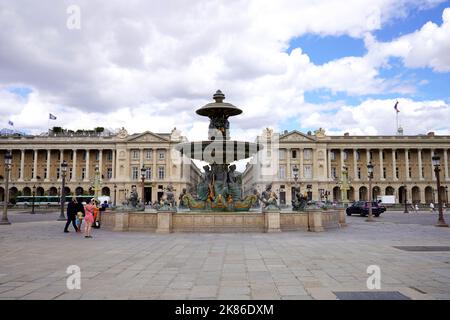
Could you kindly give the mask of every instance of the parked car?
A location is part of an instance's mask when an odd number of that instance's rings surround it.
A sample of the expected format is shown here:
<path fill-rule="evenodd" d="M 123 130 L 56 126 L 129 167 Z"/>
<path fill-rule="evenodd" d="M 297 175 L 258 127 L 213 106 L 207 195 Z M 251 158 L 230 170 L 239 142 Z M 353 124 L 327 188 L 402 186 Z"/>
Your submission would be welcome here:
<path fill-rule="evenodd" d="M 353 214 L 358 214 L 361 216 L 367 216 L 369 212 L 369 208 L 370 202 L 360 201 L 356 201 L 358 202 L 355 202 L 350 206 L 346 209 L 346 213 L 349 217 Z M 385 207 L 376 202 L 371 202 L 372 206 L 372 214 L 376 217 L 380 216 L 380 214 L 386 211 Z"/>

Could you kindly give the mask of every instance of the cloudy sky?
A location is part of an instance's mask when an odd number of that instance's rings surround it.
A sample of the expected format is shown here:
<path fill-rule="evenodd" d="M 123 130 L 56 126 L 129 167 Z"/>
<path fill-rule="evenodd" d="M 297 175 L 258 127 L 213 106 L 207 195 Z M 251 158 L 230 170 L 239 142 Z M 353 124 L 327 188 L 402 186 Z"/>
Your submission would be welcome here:
<path fill-rule="evenodd" d="M 304 132 L 322 127 L 330 134 L 395 134 L 395 101 L 399 100 L 400 120 L 406 134 L 421 134 L 432 130 L 439 134 L 450 134 L 450 2 L 437 0 L 375 0 L 323 1 L 215 0 L 121 1 L 50 1 L 0 0 L 0 128 L 8 128 L 8 121 L 13 121 L 15 129 L 29 133 L 39 133 L 47 129 L 49 112 L 58 117 L 49 124 L 74 129 L 102 126 L 109 128 L 126 127 L 130 133 L 146 131 L 168 132 L 175 126 L 191 139 L 206 138 L 208 122 L 193 111 L 211 101 L 212 94 L 219 88 L 224 92 L 228 101 L 244 109 L 244 114 L 231 120 L 231 137 L 252 139 L 267 126 L 279 131 L 296 129 Z M 80 9 L 80 29 L 73 28 L 74 17 L 71 4 Z"/>

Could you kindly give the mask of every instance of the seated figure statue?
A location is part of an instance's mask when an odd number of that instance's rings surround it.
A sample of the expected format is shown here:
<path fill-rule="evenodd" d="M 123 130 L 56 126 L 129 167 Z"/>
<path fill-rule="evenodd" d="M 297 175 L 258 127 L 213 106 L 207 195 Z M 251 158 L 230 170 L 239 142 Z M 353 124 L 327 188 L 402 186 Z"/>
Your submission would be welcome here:
<path fill-rule="evenodd" d="M 172 210 L 176 211 L 176 207 L 175 198 L 173 190 L 173 186 L 170 184 L 169 184 L 166 189 L 163 196 L 162 197 L 160 202 L 161 206 L 158 210 L 163 210 L 161 211 L 168 210 Z"/>
<path fill-rule="evenodd" d="M 293 211 L 304 211 L 306 207 L 307 203 L 307 197 L 303 196 L 300 192 L 300 188 L 299 187 L 295 187 L 294 191 L 295 193 L 294 199 L 292 201 L 292 207 Z"/>
<path fill-rule="evenodd" d="M 263 191 L 261 196 L 261 200 L 263 204 L 263 209 L 269 209 L 267 210 L 274 209 L 280 209 L 277 202 L 278 198 L 278 197 L 274 191 L 272 191 L 272 184 L 268 184 L 265 191 Z"/>

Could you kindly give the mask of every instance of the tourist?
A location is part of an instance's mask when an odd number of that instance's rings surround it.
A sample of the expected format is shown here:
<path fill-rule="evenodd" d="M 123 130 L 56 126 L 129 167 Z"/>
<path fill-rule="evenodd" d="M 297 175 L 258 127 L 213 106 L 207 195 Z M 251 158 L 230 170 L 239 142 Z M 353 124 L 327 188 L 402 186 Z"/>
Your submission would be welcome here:
<path fill-rule="evenodd" d="M 107 201 L 105 200 L 101 205 L 100 211 L 105 211 L 109 206 Z"/>
<path fill-rule="evenodd" d="M 68 228 L 70 224 L 71 222 L 76 232 L 78 232 L 78 228 L 76 224 L 76 219 L 78 207 L 77 199 L 76 198 L 72 198 L 72 200 L 68 203 L 67 210 L 67 221 L 64 230 L 65 233 L 69 233 Z"/>
<path fill-rule="evenodd" d="M 82 202 L 82 199 L 77 199 L 76 216 L 77 224 L 77 228 L 78 228 L 77 232 L 81 232 L 81 227 L 85 213 L 84 206 Z"/>
<path fill-rule="evenodd" d="M 92 226 L 92 225 L 94 221 L 94 215 L 96 207 L 96 201 L 95 199 L 91 199 L 90 203 L 88 204 L 84 207 L 85 211 L 85 218 L 84 216 L 85 224 L 85 238 L 92 238 L 91 234 Z"/>
<path fill-rule="evenodd" d="M 430 212 L 434 212 L 434 203 L 432 202 L 430 202 Z"/>
<path fill-rule="evenodd" d="M 414 207 L 416 213 L 418 213 L 419 209 L 418 203 L 416 203 Z"/>

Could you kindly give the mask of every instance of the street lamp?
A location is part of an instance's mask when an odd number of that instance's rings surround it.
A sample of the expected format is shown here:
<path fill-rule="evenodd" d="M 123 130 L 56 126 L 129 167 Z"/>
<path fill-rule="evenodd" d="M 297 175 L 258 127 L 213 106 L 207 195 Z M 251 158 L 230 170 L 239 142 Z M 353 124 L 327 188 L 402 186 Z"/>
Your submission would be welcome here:
<path fill-rule="evenodd" d="M 9 225 L 11 224 L 8 219 L 7 214 L 9 198 L 9 181 L 11 168 L 12 158 L 12 154 L 8 151 L 7 151 L 4 158 L 5 162 L 5 191 L 4 202 L 3 213 L 2 218 L 0 222 L 0 225 Z"/>
<path fill-rule="evenodd" d="M 404 184 L 403 187 L 403 195 L 405 199 L 405 211 L 402 212 L 404 213 L 409 213 L 408 208 L 408 193 L 406 189 L 406 184 Z"/>
<path fill-rule="evenodd" d="M 61 164 L 62 182 L 61 191 L 61 202 L 60 215 L 58 219 L 58 221 L 62 221 L 66 220 L 64 213 L 65 199 L 65 181 L 67 169 L 68 164 L 67 163 L 64 159 L 63 162 Z"/>
<path fill-rule="evenodd" d="M 445 186 L 446 200 L 446 206 L 448 206 L 448 186 Z"/>
<path fill-rule="evenodd" d="M 436 226 L 441 227 L 448 227 L 444 219 L 442 202 L 440 188 L 440 157 L 438 156 L 433 156 L 432 159 L 432 165 L 433 163 L 436 179 L 437 187 L 438 199 L 439 217 Z"/>
<path fill-rule="evenodd" d="M 32 190 L 33 188 L 32 199 L 32 212 L 30 213 L 35 214 L 35 203 L 36 189 L 36 185 L 33 185 Z"/>
<path fill-rule="evenodd" d="M 116 207 L 116 203 L 117 191 L 117 186 L 118 185 L 114 184 L 114 207 Z"/>
<path fill-rule="evenodd" d="M 141 173 L 142 189 L 142 202 L 145 207 L 145 182 L 146 170 L 147 170 L 144 165 L 143 165 L 141 169 Z"/>
<path fill-rule="evenodd" d="M 369 209 L 368 218 L 365 220 L 368 222 L 373 222 L 375 221 L 373 217 L 372 210 L 372 188 L 373 170 L 374 167 L 371 162 L 369 162 L 369 163 L 367 166 L 368 173 L 369 187 Z"/>

